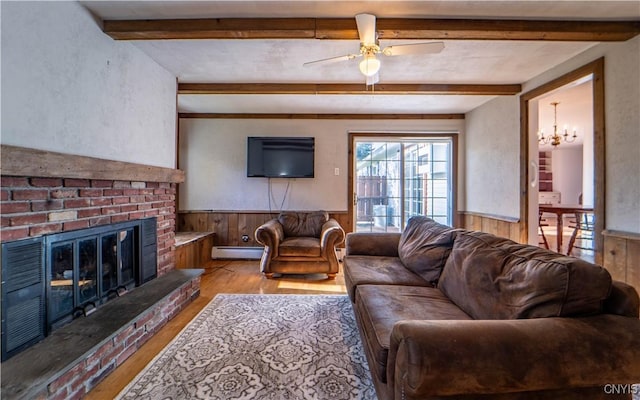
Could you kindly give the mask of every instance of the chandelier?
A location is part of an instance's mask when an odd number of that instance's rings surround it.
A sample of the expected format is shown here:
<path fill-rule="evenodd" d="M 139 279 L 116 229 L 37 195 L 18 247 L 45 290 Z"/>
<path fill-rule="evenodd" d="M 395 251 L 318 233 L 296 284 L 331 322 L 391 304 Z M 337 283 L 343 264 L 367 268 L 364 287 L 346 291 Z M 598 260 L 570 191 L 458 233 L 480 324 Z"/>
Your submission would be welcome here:
<path fill-rule="evenodd" d="M 545 137 L 544 130 L 540 130 L 538 134 L 538 142 L 541 144 L 551 144 L 554 148 L 561 144 L 561 142 L 571 143 L 575 141 L 577 137 L 576 128 L 573 129 L 573 134 L 569 135 L 566 125 L 563 129 L 562 135 L 558 134 L 557 121 L 557 105 L 561 103 L 558 102 L 554 102 L 550 103 L 554 108 L 554 115 L 553 134 Z"/>

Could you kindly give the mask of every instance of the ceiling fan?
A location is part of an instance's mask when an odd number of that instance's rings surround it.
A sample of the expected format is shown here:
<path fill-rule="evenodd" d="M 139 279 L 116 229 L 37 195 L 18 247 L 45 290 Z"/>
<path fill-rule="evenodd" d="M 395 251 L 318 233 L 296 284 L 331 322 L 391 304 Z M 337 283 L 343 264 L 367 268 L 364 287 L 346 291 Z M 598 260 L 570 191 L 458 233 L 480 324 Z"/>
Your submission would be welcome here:
<path fill-rule="evenodd" d="M 382 49 L 380 49 L 376 31 L 376 19 L 375 15 L 369 14 L 359 14 L 355 16 L 360 42 L 360 48 L 359 53 L 340 56 L 308 62 L 303 64 L 305 67 L 328 64 L 344 61 L 352 60 L 362 57 L 359 66 L 360 71 L 366 78 L 366 85 L 376 84 L 379 80 L 379 72 L 381 63 L 377 57 L 377 53 L 386 56 L 394 56 L 412 54 L 432 54 L 441 52 L 444 48 L 444 42 L 431 42 L 389 46 Z"/>

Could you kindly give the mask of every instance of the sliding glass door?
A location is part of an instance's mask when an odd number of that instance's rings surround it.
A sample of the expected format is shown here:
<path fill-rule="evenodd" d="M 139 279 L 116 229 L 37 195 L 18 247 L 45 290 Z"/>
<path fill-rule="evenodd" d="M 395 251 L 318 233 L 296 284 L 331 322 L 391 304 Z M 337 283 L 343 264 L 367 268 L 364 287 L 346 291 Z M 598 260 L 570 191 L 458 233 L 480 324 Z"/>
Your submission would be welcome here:
<path fill-rule="evenodd" d="M 439 138 L 428 137 L 407 139 L 359 137 L 354 141 L 354 211 L 356 223 L 355 232 L 400 232 L 410 217 L 417 215 L 425 215 L 447 225 L 453 224 L 452 141 L 451 137 Z"/>

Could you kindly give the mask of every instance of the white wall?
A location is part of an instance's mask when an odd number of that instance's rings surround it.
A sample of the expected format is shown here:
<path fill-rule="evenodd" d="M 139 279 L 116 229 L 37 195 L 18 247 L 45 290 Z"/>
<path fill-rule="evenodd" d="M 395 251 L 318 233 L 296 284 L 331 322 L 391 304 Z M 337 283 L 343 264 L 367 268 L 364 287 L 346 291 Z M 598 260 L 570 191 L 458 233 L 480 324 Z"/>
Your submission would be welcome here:
<path fill-rule="evenodd" d="M 209 210 L 228 211 L 233 210 L 264 211 L 269 209 L 268 178 L 246 178 L 246 149 L 248 136 L 315 136 L 315 178 L 281 179 L 272 179 L 273 196 L 272 210 L 286 209 L 293 210 L 311 210 L 346 211 L 348 207 L 348 132 L 413 132 L 442 131 L 457 132 L 463 129 L 464 120 L 425 121 L 307 120 L 209 119 L 180 119 L 180 168 L 186 172 L 186 182 L 181 184 L 179 204 L 181 210 Z M 282 202 L 288 182 L 291 182 L 286 200 Z M 341 174 L 334 176 L 334 168 L 339 168 Z"/>
<path fill-rule="evenodd" d="M 605 56 L 605 124 L 606 158 L 605 165 L 606 197 L 606 229 L 640 234 L 640 159 L 640 147 L 640 35 L 633 39 L 625 42 L 605 43 L 594 47 L 553 69 L 531 80 L 523 85 L 523 93 L 528 91 L 580 67 L 601 57 Z"/>
<path fill-rule="evenodd" d="M 79 3 L 66 1 L 44 2 L 3 2 L 1 3 L 2 55 L 2 143 L 30 148 L 166 167 L 175 168 L 176 88 L 175 78 L 130 43 L 115 41 L 103 33 L 94 18 Z"/>
<path fill-rule="evenodd" d="M 601 57 L 605 57 L 606 179 L 606 229 L 635 233 L 640 233 L 640 126 L 640 36 L 626 42 L 604 43 L 590 49 L 555 68 L 523 84 L 523 94 Z M 513 217 L 519 217 L 519 113 L 517 96 L 492 100 L 467 114 L 466 141 L 465 155 L 467 164 L 465 168 L 467 188 L 464 210 Z"/>
<path fill-rule="evenodd" d="M 464 154 L 466 165 L 465 169 L 466 181 L 466 204 L 462 210 L 511 218 L 519 218 L 519 181 L 520 177 L 519 158 L 519 100 L 517 96 L 506 96 L 497 98 L 485 104 L 466 114 L 466 120 L 465 149 Z"/>
<path fill-rule="evenodd" d="M 583 183 L 583 155 L 582 146 L 578 147 L 570 147 L 564 148 L 560 147 L 551 151 L 552 163 L 553 185 L 553 191 L 561 192 L 561 202 L 567 204 L 578 204 L 578 196 L 582 193 Z"/>

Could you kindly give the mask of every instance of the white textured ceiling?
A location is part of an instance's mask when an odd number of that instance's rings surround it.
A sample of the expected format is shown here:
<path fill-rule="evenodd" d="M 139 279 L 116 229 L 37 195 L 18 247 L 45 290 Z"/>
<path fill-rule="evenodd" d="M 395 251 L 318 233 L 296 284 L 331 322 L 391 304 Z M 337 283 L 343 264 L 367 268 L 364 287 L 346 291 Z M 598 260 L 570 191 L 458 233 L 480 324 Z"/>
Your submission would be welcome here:
<path fill-rule="evenodd" d="M 352 17 L 358 13 L 367 12 L 382 17 L 435 18 L 472 18 L 616 20 L 640 18 L 640 1 L 528 1 L 342 1 L 221 1 L 88 1 L 82 3 L 101 19 L 127 19 L 265 17 Z M 252 40 L 170 40 L 136 41 L 132 43 L 177 77 L 179 82 L 200 83 L 353 83 L 364 82 L 356 60 L 308 68 L 302 66 L 304 62 L 358 52 L 358 40 Z M 383 57 L 379 83 L 515 84 L 524 82 L 586 50 L 597 42 L 475 41 L 445 41 L 445 48 L 440 54 Z M 489 100 L 494 96 L 424 95 L 394 96 L 375 94 L 364 95 L 180 95 L 178 101 L 179 112 L 242 113 L 465 113 Z M 381 46 L 412 43 L 408 41 L 382 41 Z"/>
<path fill-rule="evenodd" d="M 573 82 L 563 87 L 544 95 L 537 99 L 538 103 L 538 116 L 539 128 L 544 130 L 546 136 L 553 134 L 554 114 L 554 107 L 550 104 L 553 102 L 558 102 L 556 120 L 559 135 L 563 134 L 562 130 L 566 128 L 569 134 L 575 129 L 577 133 L 577 137 L 574 142 L 569 143 L 563 142 L 560 148 L 577 147 L 583 145 L 585 135 L 593 131 L 593 99 L 592 92 L 593 88 L 592 81 L 590 78 Z M 540 147 L 542 151 L 550 150 L 554 147 L 548 144 L 541 144 Z"/>

